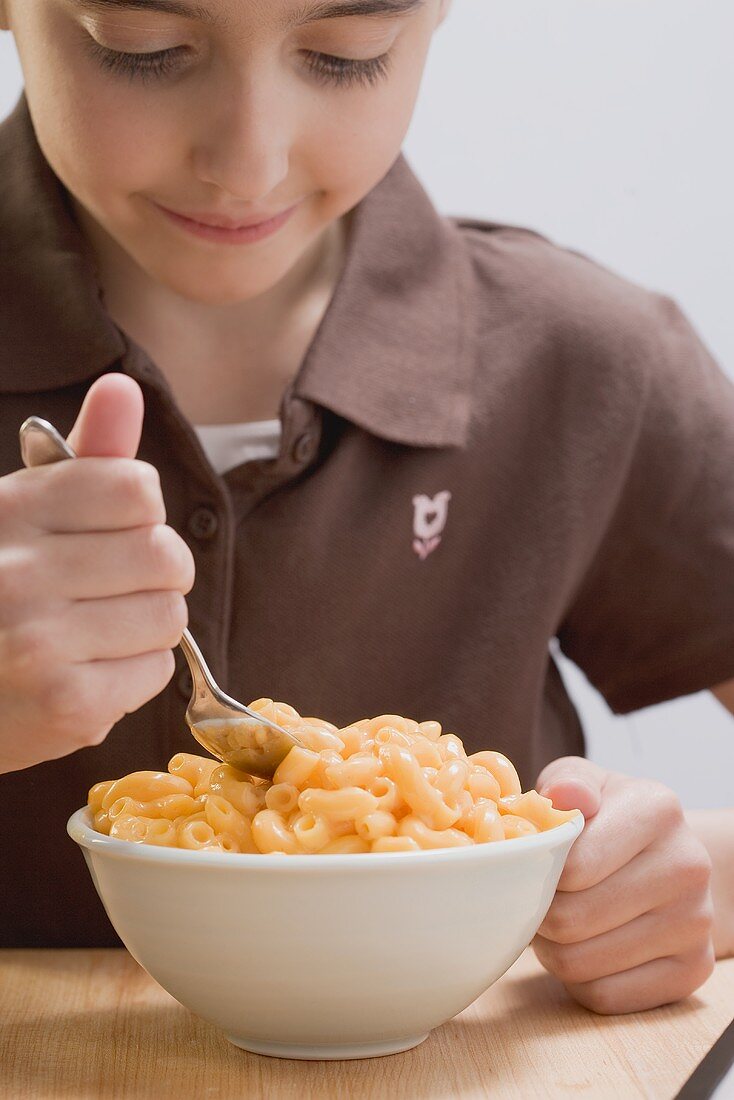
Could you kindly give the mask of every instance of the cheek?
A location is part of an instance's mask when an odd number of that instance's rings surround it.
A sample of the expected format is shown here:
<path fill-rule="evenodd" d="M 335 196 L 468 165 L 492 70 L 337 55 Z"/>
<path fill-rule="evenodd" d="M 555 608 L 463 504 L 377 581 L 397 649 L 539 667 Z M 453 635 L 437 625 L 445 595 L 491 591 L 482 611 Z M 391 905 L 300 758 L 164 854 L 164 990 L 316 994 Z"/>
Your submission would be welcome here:
<path fill-rule="evenodd" d="M 43 29 L 45 44 L 43 51 L 24 50 L 22 54 L 26 92 L 39 144 L 48 162 L 69 191 L 93 212 L 118 210 L 118 215 L 124 215 L 125 196 L 150 186 L 165 167 L 161 159 L 175 157 L 175 135 L 179 132 L 170 110 L 150 110 L 156 99 L 152 91 L 106 75 L 86 56 L 77 34 L 60 23 Z"/>
<path fill-rule="evenodd" d="M 91 210 L 101 205 L 108 209 L 131 192 L 146 186 L 160 158 L 160 149 L 171 149 L 171 129 L 161 126 L 137 105 L 135 96 L 126 89 L 114 88 L 109 80 L 78 70 L 73 81 L 45 78 L 42 89 L 34 88 L 32 79 L 27 85 L 38 140 L 46 158 L 67 188 Z"/>
<path fill-rule="evenodd" d="M 325 191 L 341 195 L 343 199 L 354 197 L 356 201 L 380 181 L 398 156 L 411 120 L 420 82 L 420 72 L 417 67 L 403 66 L 396 69 L 384 86 L 344 93 L 342 103 L 335 92 L 328 108 L 317 113 L 313 124 L 298 141 L 293 160 L 309 163 L 313 179 L 322 179 Z"/>

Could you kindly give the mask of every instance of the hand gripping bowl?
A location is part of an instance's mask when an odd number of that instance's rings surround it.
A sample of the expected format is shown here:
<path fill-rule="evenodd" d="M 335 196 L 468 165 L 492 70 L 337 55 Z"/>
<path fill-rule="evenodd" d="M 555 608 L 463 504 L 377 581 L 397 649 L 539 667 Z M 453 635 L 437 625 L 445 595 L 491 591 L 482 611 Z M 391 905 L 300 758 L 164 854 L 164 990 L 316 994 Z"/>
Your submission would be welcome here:
<path fill-rule="evenodd" d="M 110 838 L 93 830 L 86 807 L 70 817 L 68 833 L 80 845 L 109 918 L 131 954 L 160 985 L 194 1013 L 222 1029 L 234 1044 L 258 1054 L 305 1059 L 346 1059 L 392 1054 L 415 1047 L 434 1029 L 467 1007 L 510 967 L 533 938 L 550 905 L 568 853 L 584 824 L 581 816 L 537 835 L 468 847 L 415 852 L 332 855 L 251 855 L 169 849 Z"/>

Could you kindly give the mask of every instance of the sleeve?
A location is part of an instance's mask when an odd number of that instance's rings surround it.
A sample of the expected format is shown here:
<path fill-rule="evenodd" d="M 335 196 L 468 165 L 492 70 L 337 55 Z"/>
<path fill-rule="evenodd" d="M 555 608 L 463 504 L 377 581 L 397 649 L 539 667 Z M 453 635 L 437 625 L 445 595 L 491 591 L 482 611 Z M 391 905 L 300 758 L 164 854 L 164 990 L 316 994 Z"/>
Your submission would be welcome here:
<path fill-rule="evenodd" d="M 715 686 L 734 677 L 734 385 L 716 363 L 673 300 L 654 295 L 654 326 L 640 343 L 640 360 L 634 367 L 643 374 L 641 406 L 630 431 L 636 436 L 619 497 L 594 553 L 569 602 L 557 636 L 563 651 L 580 667 L 616 713 L 625 713 L 669 699 Z"/>

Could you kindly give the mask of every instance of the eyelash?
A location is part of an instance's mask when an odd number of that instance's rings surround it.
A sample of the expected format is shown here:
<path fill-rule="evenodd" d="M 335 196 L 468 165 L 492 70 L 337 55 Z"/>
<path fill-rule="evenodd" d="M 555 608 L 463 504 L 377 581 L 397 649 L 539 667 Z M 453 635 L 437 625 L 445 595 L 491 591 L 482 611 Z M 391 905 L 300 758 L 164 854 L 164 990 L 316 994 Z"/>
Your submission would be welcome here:
<path fill-rule="evenodd" d="M 144 83 L 150 80 L 167 77 L 174 72 L 180 55 L 186 52 L 185 47 L 181 47 L 144 54 L 129 53 L 111 50 L 92 40 L 89 45 L 92 54 L 104 70 L 117 74 L 128 75 L 131 80 L 139 79 Z M 332 83 L 343 88 L 359 84 L 363 86 L 374 86 L 389 72 L 390 52 L 369 60 L 348 59 L 310 51 L 305 51 L 309 69 L 322 83 Z"/>

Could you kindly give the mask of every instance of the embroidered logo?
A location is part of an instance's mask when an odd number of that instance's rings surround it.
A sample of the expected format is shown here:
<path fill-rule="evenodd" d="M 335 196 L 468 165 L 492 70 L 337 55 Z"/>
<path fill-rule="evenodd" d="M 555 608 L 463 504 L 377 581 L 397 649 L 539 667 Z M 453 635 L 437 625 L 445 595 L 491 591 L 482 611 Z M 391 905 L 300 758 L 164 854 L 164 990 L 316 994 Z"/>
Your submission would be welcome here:
<path fill-rule="evenodd" d="M 413 529 L 413 550 L 423 562 L 439 545 L 447 521 L 448 507 L 452 494 L 448 491 L 440 491 L 433 499 L 421 493 L 413 497 L 414 514 Z"/>

